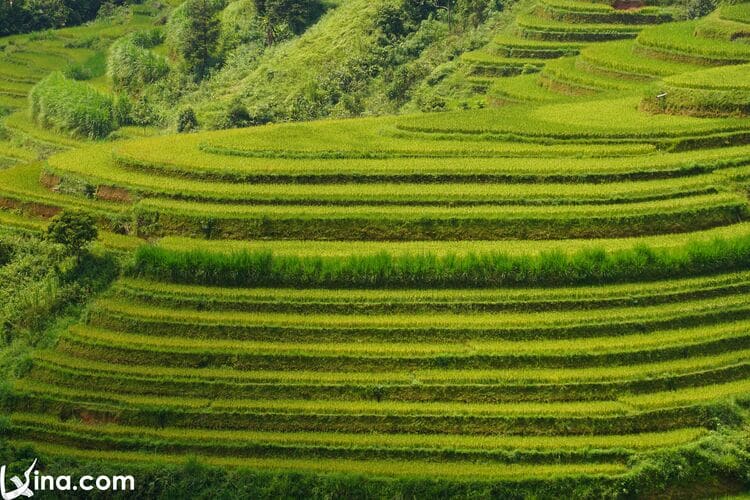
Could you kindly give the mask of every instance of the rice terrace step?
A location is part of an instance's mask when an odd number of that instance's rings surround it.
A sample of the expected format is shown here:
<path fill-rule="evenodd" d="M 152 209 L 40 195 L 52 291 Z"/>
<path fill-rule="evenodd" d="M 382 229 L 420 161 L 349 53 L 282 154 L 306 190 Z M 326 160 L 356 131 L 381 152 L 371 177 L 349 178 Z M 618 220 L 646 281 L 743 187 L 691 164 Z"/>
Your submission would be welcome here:
<path fill-rule="evenodd" d="M 231 0 L 61 4 L 44 17 L 28 0 L 0 9 L 0 454 L 2 498 L 455 498 L 733 498 L 750 492 L 750 3 L 745 1 L 601 0 L 465 0 L 426 2 L 391 0 Z"/>

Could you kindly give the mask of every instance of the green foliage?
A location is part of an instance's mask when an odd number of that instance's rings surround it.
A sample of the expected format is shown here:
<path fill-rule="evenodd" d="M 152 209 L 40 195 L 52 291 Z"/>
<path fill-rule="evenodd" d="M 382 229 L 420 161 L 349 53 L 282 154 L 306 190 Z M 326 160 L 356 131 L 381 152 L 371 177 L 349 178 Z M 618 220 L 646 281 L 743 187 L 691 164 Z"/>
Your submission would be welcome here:
<path fill-rule="evenodd" d="M 12 248 L 12 255 L 0 268 L 0 321 L 2 338 L 6 343 L 20 337 L 24 337 L 33 344 L 39 340 L 38 335 L 50 322 L 54 316 L 70 305 L 79 304 L 111 282 L 118 271 L 115 262 L 109 258 L 100 258 L 87 255 L 77 264 L 68 258 L 63 248 L 53 242 L 35 237 L 0 234 L 0 248 Z"/>
<path fill-rule="evenodd" d="M 199 125 L 194 110 L 190 107 L 186 107 L 179 111 L 177 118 L 177 133 L 191 132 L 197 130 Z"/>
<path fill-rule="evenodd" d="M 464 257 L 424 255 L 397 256 L 385 253 L 373 256 L 338 258 L 323 258 L 278 256 L 262 251 L 225 254 L 200 251 L 172 251 L 152 246 L 139 248 L 133 270 L 133 275 L 179 283 L 236 286 L 379 287 L 489 287 L 514 286 L 553 286 L 619 282 L 631 280 L 653 280 L 743 269 L 750 264 L 750 239 L 744 238 L 691 244 L 673 249 L 653 249 L 645 246 L 609 252 L 598 249 L 575 252 L 571 254 L 553 253 L 521 257 L 495 253 L 469 255 Z"/>
<path fill-rule="evenodd" d="M 99 9 L 103 2 L 102 0 L 17 0 L 10 2 L 1 2 L 0 7 L 0 36 L 80 24 L 95 18 Z"/>
<path fill-rule="evenodd" d="M 407 104 L 412 97 L 413 91 L 437 65 L 451 59 L 466 46 L 481 42 L 459 36 L 453 37 L 444 18 L 412 12 L 412 3 L 395 0 L 355 1 L 339 3 L 317 19 L 319 7 L 303 2 L 286 1 L 262 3 L 252 10 L 258 14 L 239 28 L 233 16 L 236 11 L 252 11 L 249 7 L 228 6 L 223 15 L 227 20 L 222 28 L 222 38 L 226 34 L 228 42 L 221 44 L 232 47 L 238 37 L 249 41 L 226 56 L 226 64 L 206 86 L 198 104 L 192 101 L 199 116 L 210 115 L 210 127 L 227 128 L 225 103 L 239 98 L 247 108 L 253 122 L 262 124 L 264 115 L 274 121 L 315 119 L 327 116 L 339 117 L 387 113 Z M 300 23 L 297 37 L 287 18 L 306 10 L 314 13 L 309 20 Z M 275 44 L 274 50 L 261 50 L 269 43 Z"/>
<path fill-rule="evenodd" d="M 128 39 L 137 46 L 146 49 L 152 48 L 162 44 L 165 40 L 165 36 L 162 29 L 157 28 L 153 28 L 148 30 L 140 30 L 120 39 Z"/>
<path fill-rule="evenodd" d="M 129 125 L 133 123 L 133 105 L 128 96 L 121 94 L 116 97 L 114 101 L 113 115 L 115 122 L 121 126 L 125 125 Z"/>
<path fill-rule="evenodd" d="M 493 10 L 499 10 L 503 7 L 502 3 L 495 0 L 403 0 L 402 7 L 411 22 L 418 23 L 431 16 L 442 16 L 447 20 L 448 24 L 452 26 L 457 16 L 463 23 L 469 23 L 475 27 L 484 22 L 489 14 Z"/>
<path fill-rule="evenodd" d="M 122 279 L 88 307 L 79 325 L 49 320 L 94 293 L 117 269 L 88 252 L 77 261 L 51 240 L 0 244 L 0 316 L 12 345 L 0 355 L 0 371 L 23 378 L 0 384 L 1 424 L 0 462 L 19 469 L 29 457 L 40 456 L 46 472 L 90 469 L 90 459 L 105 468 L 135 470 L 141 496 L 170 498 L 186 496 L 324 498 L 500 497 L 585 498 L 714 496 L 748 487 L 747 409 L 750 405 L 750 237 L 745 189 L 750 175 L 748 119 L 647 115 L 637 108 L 647 80 L 659 78 L 682 103 L 712 105 L 746 101 L 746 69 L 725 65 L 748 60 L 735 25 L 718 19 L 646 28 L 640 39 L 588 47 L 574 40 L 634 37 L 643 25 L 665 21 L 679 9 L 546 0 L 531 13 L 522 4 L 521 35 L 550 40 L 515 39 L 517 26 L 487 1 L 346 0 L 296 37 L 288 22 L 278 22 L 271 49 L 253 0 L 241 0 L 224 8 L 212 58 L 228 63 L 198 84 L 185 72 L 134 80 L 132 96 L 113 98 L 114 122 L 166 123 L 187 132 L 198 126 L 239 127 L 277 120 L 387 113 L 396 109 L 474 109 L 470 111 L 262 126 L 245 130 L 144 138 L 156 131 L 130 127 L 119 134 L 141 139 L 101 144 L 0 172 L 1 223 L 39 232 L 49 221 L 19 214 L 49 214 L 61 206 L 90 209 L 102 227 L 154 237 L 170 234 L 202 238 L 167 238 L 138 251 L 130 273 L 143 278 Z M 38 52 L 8 42 L 1 86 L 11 95 L 31 87 L 28 68 L 58 67 L 63 58 L 48 56 L 90 29 L 36 35 Z M 20 112 L 3 119 L 12 133 L 75 148 L 76 142 L 37 128 Z M 158 30 L 126 36 L 142 56 L 162 40 Z M 190 31 L 187 3 L 170 20 L 170 41 Z M 498 105 L 478 94 L 492 84 L 501 96 L 543 103 Z M 113 20 L 95 50 L 131 30 Z M 130 248 L 139 240 L 106 234 L 98 244 Z M 569 99 L 560 92 L 574 88 L 611 95 Z M 83 62 L 91 51 L 71 48 L 64 56 Z M 85 64 L 77 64 L 69 74 L 85 78 Z M 695 63 L 723 66 L 693 73 Z M 543 74 L 495 78 L 544 68 Z M 0 148 L 0 156 L 16 157 L 13 148 Z M 484 47 L 494 31 L 506 34 Z"/>
<path fill-rule="evenodd" d="M 645 454 L 643 464 L 628 472 L 612 478 L 591 475 L 547 476 L 545 480 L 520 476 L 497 478 L 492 481 L 473 479 L 455 481 L 435 476 L 418 476 L 395 478 L 366 476 L 357 474 L 335 473 L 258 471 L 250 468 L 210 465 L 203 460 L 193 459 L 176 464 L 160 461 L 151 462 L 107 460 L 106 453 L 72 456 L 67 456 L 54 447 L 45 449 L 4 443 L 0 444 L 0 457 L 14 473 L 21 473 L 34 458 L 40 458 L 47 474 L 80 477 L 86 475 L 94 468 L 102 475 L 132 475 L 138 479 L 139 490 L 155 498 L 180 498 L 217 496 L 228 499 L 255 498 L 302 498 L 321 499 L 342 495 L 354 498 L 373 499 L 400 497 L 405 492 L 416 498 L 521 498 L 530 497 L 583 499 L 658 496 L 670 495 L 676 492 L 705 492 L 709 496 L 720 496 L 724 493 L 748 488 L 746 474 L 748 458 L 746 437 L 736 432 L 720 432 L 693 445 Z M 110 492 L 109 498 L 129 498 L 133 493 Z"/>
<path fill-rule="evenodd" d="M 255 9 L 265 29 L 266 45 L 273 45 L 279 37 L 279 31 L 286 28 L 295 34 L 300 34 L 306 26 L 319 17 L 323 11 L 323 3 L 319 0 L 254 0 Z"/>
<path fill-rule="evenodd" d="M 80 256 L 90 243 L 97 238 L 98 232 L 95 219 L 90 215 L 84 212 L 78 211 L 64 211 L 54 218 L 49 225 L 47 231 L 47 238 L 53 242 L 62 245 L 70 255 Z"/>
<path fill-rule="evenodd" d="M 104 75 L 106 71 L 106 58 L 104 52 L 99 51 L 83 62 L 69 65 L 64 71 L 65 77 L 75 80 L 89 80 Z"/>
<path fill-rule="evenodd" d="M 51 128 L 61 131 L 68 132 L 76 136 L 94 139 L 105 137 L 119 126 L 115 120 L 113 99 L 100 93 L 85 83 L 67 79 L 62 73 L 54 72 L 37 84 L 30 93 L 31 115 L 34 120 L 40 127 Z"/>
<path fill-rule="evenodd" d="M 666 78 L 660 84 L 649 87 L 641 105 L 644 110 L 660 113 L 683 114 L 701 116 L 745 116 L 750 114 L 750 64 L 730 66 L 687 72 Z"/>
<path fill-rule="evenodd" d="M 107 62 L 107 74 L 116 90 L 124 90 L 131 94 L 137 94 L 143 91 L 145 87 L 166 77 L 169 72 L 169 67 L 165 58 L 156 54 L 145 46 L 156 41 L 142 36 L 136 35 L 120 39 L 111 46 Z"/>
<path fill-rule="evenodd" d="M 0 267 L 6 265 L 11 259 L 13 255 L 13 246 L 9 242 L 5 241 L 0 241 Z"/>
<path fill-rule="evenodd" d="M 688 19 L 696 19 L 707 15 L 717 8 L 718 4 L 717 0 L 682 0 L 683 5 L 686 10 Z"/>
<path fill-rule="evenodd" d="M 237 128 L 246 127 L 250 125 L 262 124 L 264 122 L 259 122 L 257 117 L 252 117 L 247 109 L 240 100 L 233 100 L 228 108 L 221 128 Z"/>
<path fill-rule="evenodd" d="M 249 44 L 255 44 L 260 45 L 265 43 L 265 36 L 261 22 L 256 16 L 254 0 L 236 0 L 228 4 L 221 14 L 221 32 L 219 42 L 221 52 L 226 57 L 231 57 L 239 47 Z"/>
<path fill-rule="evenodd" d="M 181 30 L 176 34 L 173 48 L 182 58 L 188 71 L 198 81 L 204 79 L 217 62 L 217 50 L 220 31 L 220 23 L 218 14 L 223 4 L 214 0 L 187 0 L 180 14 L 182 21 Z"/>

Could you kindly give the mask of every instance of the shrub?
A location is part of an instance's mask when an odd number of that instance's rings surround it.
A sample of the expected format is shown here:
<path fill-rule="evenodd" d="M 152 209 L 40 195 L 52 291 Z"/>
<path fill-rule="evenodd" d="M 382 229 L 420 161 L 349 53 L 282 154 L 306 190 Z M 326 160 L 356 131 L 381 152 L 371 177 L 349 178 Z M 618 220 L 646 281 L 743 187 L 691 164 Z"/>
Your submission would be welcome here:
<path fill-rule="evenodd" d="M 80 81 L 89 80 L 93 77 L 89 69 L 82 65 L 78 64 L 74 64 L 65 69 L 64 74 L 67 78 Z"/>
<path fill-rule="evenodd" d="M 69 65 L 64 71 L 65 76 L 71 79 L 80 81 L 89 80 L 104 75 L 106 71 L 106 60 L 104 52 L 99 51 L 83 62 Z"/>
<path fill-rule="evenodd" d="M 178 113 L 177 122 L 177 131 L 180 133 L 186 132 L 190 132 L 198 129 L 198 123 L 197 118 L 193 109 L 189 107 L 185 107 Z"/>
<path fill-rule="evenodd" d="M 13 247 L 8 243 L 0 240 L 0 266 L 3 266 L 8 263 L 11 259 L 13 255 Z"/>
<path fill-rule="evenodd" d="M 143 40 L 127 37 L 118 41 L 111 47 L 107 63 L 107 74 L 116 89 L 124 90 L 132 94 L 139 93 L 147 85 L 153 83 L 165 77 L 169 72 L 169 67 L 166 59 L 139 44 L 150 43 L 150 40 Z"/>
<path fill-rule="evenodd" d="M 117 124 L 121 126 L 128 125 L 133 123 L 133 105 L 127 95 L 118 95 L 114 102 L 114 117 Z"/>
<path fill-rule="evenodd" d="M 32 90 L 30 94 L 31 116 L 40 127 L 49 128 L 65 131 L 77 136 L 95 139 L 105 137 L 114 130 L 117 126 L 114 116 L 113 99 L 100 93 L 87 84 L 68 79 L 60 72 L 54 72 L 37 84 Z"/>
<path fill-rule="evenodd" d="M 253 118 L 246 107 L 242 103 L 240 100 L 234 100 L 229 106 L 226 112 L 221 128 L 239 128 L 246 127 L 253 124 Z"/>
<path fill-rule="evenodd" d="M 0 266 L 0 341 L 8 342 L 24 335 L 37 334 L 47 327 L 55 315 L 69 306 L 80 304 L 93 294 L 107 286 L 118 274 L 117 262 L 112 257 L 97 257 L 87 253 L 80 259 L 72 259 L 54 242 L 36 237 L 13 235 L 0 233 L 0 248 L 12 248 L 11 258 L 4 266 Z M 24 357 L 15 362 L 17 371 L 23 371 Z M 0 406 L 6 394 L 0 382 Z M 36 336 L 31 336 L 27 339 L 33 343 L 40 339 Z"/>
<path fill-rule="evenodd" d="M 685 0 L 683 3 L 689 19 L 693 19 L 705 16 L 713 11 L 717 7 L 718 3 L 716 0 Z"/>
<path fill-rule="evenodd" d="M 96 239 L 98 232 L 95 219 L 89 214 L 78 211 L 69 211 L 65 210 L 54 218 L 47 229 L 47 238 L 51 241 L 63 245 L 70 255 L 80 256 L 91 242 Z"/>
<path fill-rule="evenodd" d="M 146 49 L 152 48 L 161 44 L 165 41 L 165 36 L 161 29 L 156 28 L 149 30 L 143 30 L 135 32 L 129 37 L 132 42 L 139 47 Z"/>

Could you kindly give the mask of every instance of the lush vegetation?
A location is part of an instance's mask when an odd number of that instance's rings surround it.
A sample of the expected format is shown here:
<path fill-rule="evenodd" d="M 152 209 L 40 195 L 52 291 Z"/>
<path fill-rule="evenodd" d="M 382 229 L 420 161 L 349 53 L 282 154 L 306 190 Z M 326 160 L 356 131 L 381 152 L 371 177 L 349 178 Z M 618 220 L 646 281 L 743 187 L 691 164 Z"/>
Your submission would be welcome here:
<path fill-rule="evenodd" d="M 165 58 L 154 53 L 150 49 L 162 42 L 162 34 L 158 31 L 150 32 L 137 32 L 129 36 L 121 38 L 111 46 L 107 62 L 107 75 L 116 90 L 124 90 L 131 94 L 139 94 L 146 85 L 154 83 L 167 76 L 169 72 L 169 67 Z"/>
<path fill-rule="evenodd" d="M 46 473 L 133 473 L 142 497 L 313 498 L 485 498 L 711 498 L 749 491 L 750 274 L 748 73 L 748 5 L 699 0 L 629 2 L 434 0 L 190 0 L 178 3 L 108 4 L 86 25 L 0 39 L 0 326 L 0 461 L 18 475 L 38 456 Z"/>
<path fill-rule="evenodd" d="M 94 18 L 104 2 L 100 0 L 69 0 L 59 1 L 17 0 L 4 3 L 0 7 L 0 36 L 4 36 L 19 33 L 23 33 L 80 24 Z"/>
<path fill-rule="evenodd" d="M 30 94 L 31 115 L 38 125 L 44 128 L 50 128 L 65 132 L 69 132 L 79 137 L 95 139 L 105 137 L 117 127 L 114 105 L 114 101 L 109 97 L 102 94 L 87 84 L 68 79 L 61 73 L 56 72 L 50 75 L 36 85 Z"/>
<path fill-rule="evenodd" d="M 595 248 L 575 252 L 569 255 L 561 253 L 543 253 L 534 257 L 523 257 L 500 254 L 471 254 L 461 257 L 450 254 L 438 257 L 430 254 L 393 256 L 386 254 L 340 259 L 276 257 L 270 252 L 244 252 L 224 254 L 196 251 L 179 252 L 144 246 L 139 250 L 133 272 L 137 275 L 181 283 L 232 286 L 289 286 L 300 285 L 322 287 L 482 287 L 562 285 L 574 285 L 655 279 L 745 269 L 750 261 L 750 244 L 746 237 L 733 240 L 716 240 L 702 244 L 690 244 L 685 247 L 656 250 L 646 247 L 610 252 Z"/>

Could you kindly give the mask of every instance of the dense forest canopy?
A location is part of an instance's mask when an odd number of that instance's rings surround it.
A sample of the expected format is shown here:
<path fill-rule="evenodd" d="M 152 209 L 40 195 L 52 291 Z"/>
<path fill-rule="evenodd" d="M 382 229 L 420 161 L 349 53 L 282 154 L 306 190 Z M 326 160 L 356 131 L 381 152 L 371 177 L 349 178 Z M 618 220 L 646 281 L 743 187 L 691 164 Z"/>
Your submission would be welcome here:
<path fill-rule="evenodd" d="M 102 4 L 107 3 L 101 0 L 3 0 L 0 4 L 0 36 L 77 25 L 95 18 Z M 121 4 L 123 0 L 108 0 L 109 3 Z"/>

